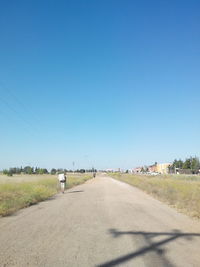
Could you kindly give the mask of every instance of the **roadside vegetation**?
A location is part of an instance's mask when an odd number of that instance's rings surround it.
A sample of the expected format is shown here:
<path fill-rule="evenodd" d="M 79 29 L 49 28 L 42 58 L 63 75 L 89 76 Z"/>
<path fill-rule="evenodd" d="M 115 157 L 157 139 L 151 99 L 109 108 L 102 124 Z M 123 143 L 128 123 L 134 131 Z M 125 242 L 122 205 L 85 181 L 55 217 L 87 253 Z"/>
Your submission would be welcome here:
<path fill-rule="evenodd" d="M 37 203 L 45 200 L 51 197 L 56 194 L 60 190 L 58 182 L 57 177 L 52 175 L 38 176 L 36 180 L 30 179 L 24 175 L 23 180 L 19 176 L 15 178 L 15 176 L 8 178 L 8 182 L 5 181 L 1 182 L 0 180 L 0 216 L 5 216 L 10 215 L 19 209 L 24 208 Z M 79 175 L 69 176 L 67 180 L 67 189 L 79 184 L 83 183 L 92 177 L 92 175 L 82 174 L 83 175 Z M 10 180 L 13 179 L 13 182 Z"/>
<path fill-rule="evenodd" d="M 34 167 L 28 166 L 22 167 L 23 166 L 19 167 L 12 167 L 8 169 L 5 169 L 1 172 L 5 175 L 10 176 L 23 174 L 34 175 L 41 175 L 48 174 L 55 175 L 55 174 L 60 172 L 75 173 L 92 173 L 97 171 L 97 170 L 93 168 L 89 169 L 78 169 L 74 170 L 59 168 L 58 169 L 52 168 L 49 172 L 46 168 Z"/>
<path fill-rule="evenodd" d="M 163 175 L 155 176 L 139 175 L 125 174 L 113 173 L 109 175 L 118 180 L 122 181 L 139 188 L 150 194 L 160 200 L 169 204 L 176 208 L 180 211 L 185 213 L 191 216 L 200 218 L 200 176 L 172 175 Z"/>

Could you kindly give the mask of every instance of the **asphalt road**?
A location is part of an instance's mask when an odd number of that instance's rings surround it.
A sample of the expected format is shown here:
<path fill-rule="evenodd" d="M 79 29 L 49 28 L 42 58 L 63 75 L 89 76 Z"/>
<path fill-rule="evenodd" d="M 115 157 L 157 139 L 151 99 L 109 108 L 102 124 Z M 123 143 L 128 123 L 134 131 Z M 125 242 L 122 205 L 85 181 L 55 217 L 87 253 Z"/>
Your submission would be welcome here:
<path fill-rule="evenodd" d="M 9 217 L 0 219 L 0 266 L 65 266 L 69 267 L 119 266 L 147 266 L 154 267 L 161 266 L 200 267 L 200 223 L 187 217 L 139 190 L 135 188 L 107 177 L 102 176 L 89 181 L 68 191 L 64 195 L 60 194 L 52 199 L 23 210 Z"/>

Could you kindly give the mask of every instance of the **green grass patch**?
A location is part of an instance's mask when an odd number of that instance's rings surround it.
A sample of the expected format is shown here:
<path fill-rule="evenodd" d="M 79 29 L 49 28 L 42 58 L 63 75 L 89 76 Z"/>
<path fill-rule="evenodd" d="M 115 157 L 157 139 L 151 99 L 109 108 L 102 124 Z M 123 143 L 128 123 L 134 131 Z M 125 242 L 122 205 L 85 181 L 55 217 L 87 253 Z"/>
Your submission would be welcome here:
<path fill-rule="evenodd" d="M 57 179 L 54 175 L 54 177 L 49 176 L 48 178 L 42 178 L 36 181 L 22 182 L 4 183 L 0 184 L 0 216 L 5 216 L 9 215 L 18 210 L 29 206 L 45 200 L 56 194 L 60 190 Z M 67 189 L 79 184 L 83 183 L 93 177 L 89 175 L 83 175 L 78 177 L 74 176 L 75 177 L 68 177 L 67 182 Z"/>
<path fill-rule="evenodd" d="M 119 174 L 111 174 L 112 177 L 116 179 L 137 187 L 141 189 L 162 201 L 163 201 L 192 216 L 200 218 L 200 181 L 199 177 L 179 175 L 179 176 L 170 175 L 150 176 L 141 175 Z"/>

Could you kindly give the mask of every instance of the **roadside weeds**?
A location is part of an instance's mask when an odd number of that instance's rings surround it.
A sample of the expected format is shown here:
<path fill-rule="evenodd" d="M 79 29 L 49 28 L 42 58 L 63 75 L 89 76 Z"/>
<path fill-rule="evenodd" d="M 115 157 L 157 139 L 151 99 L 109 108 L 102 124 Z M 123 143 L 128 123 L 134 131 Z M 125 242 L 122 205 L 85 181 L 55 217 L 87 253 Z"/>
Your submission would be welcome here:
<path fill-rule="evenodd" d="M 184 175 L 178 179 L 174 178 L 173 176 L 167 175 L 153 177 L 142 175 L 118 174 L 111 174 L 110 176 L 113 178 L 124 182 L 139 188 L 156 198 L 174 207 L 180 211 L 192 217 L 200 218 L 200 183 L 199 179 L 190 179 L 190 177 L 186 178 Z"/>
<path fill-rule="evenodd" d="M 50 178 L 45 178 L 38 181 L 29 182 L 13 183 L 6 183 L 0 184 L 0 216 L 7 216 L 12 214 L 18 210 L 35 204 L 48 199 L 54 195 L 59 192 L 58 185 L 58 180 L 54 177 L 48 177 Z M 88 176 L 76 177 L 69 177 L 67 181 L 67 185 L 66 190 L 72 187 L 83 183 L 92 178 L 89 174 Z"/>

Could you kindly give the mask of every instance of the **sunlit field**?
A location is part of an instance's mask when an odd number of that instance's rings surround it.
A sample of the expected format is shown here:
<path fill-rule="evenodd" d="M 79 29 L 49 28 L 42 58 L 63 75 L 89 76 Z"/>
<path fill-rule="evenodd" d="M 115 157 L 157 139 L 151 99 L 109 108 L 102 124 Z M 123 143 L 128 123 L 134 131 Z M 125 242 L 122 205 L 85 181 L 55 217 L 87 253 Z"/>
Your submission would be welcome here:
<path fill-rule="evenodd" d="M 47 199 L 54 195 L 60 190 L 58 181 L 56 175 L 15 175 L 11 177 L 8 177 L 4 175 L 0 175 L 0 216 L 4 216 L 9 215 L 18 210 L 25 207 L 35 204 L 39 202 Z M 67 181 L 67 189 L 79 184 L 83 183 L 93 176 L 89 174 L 69 174 Z"/>
<path fill-rule="evenodd" d="M 200 218 L 200 176 L 172 175 L 162 175 L 156 176 L 138 175 L 122 174 L 116 173 L 109 175 L 116 179 L 137 187 L 141 189 L 162 201 L 163 201 L 175 207 L 179 210 L 190 215 L 191 216 Z"/>

